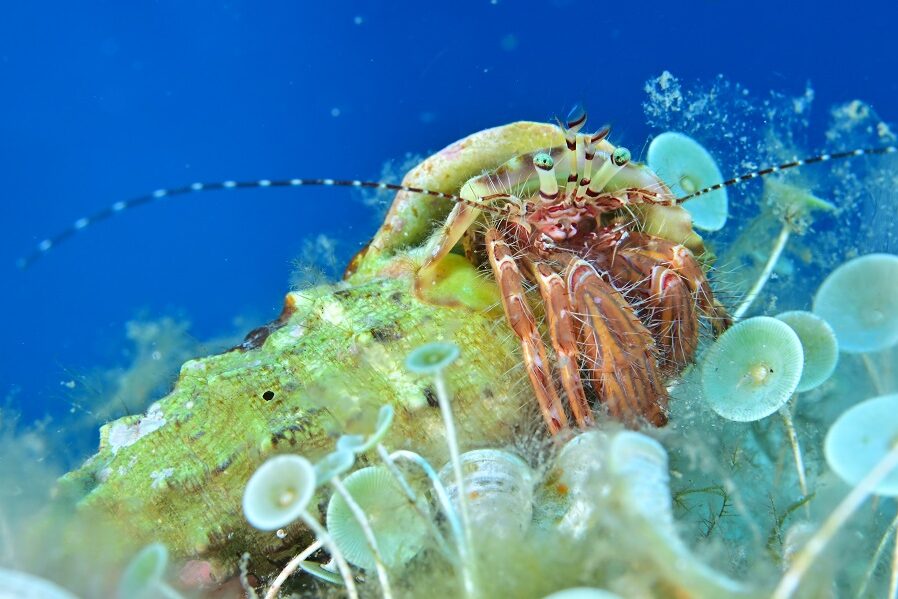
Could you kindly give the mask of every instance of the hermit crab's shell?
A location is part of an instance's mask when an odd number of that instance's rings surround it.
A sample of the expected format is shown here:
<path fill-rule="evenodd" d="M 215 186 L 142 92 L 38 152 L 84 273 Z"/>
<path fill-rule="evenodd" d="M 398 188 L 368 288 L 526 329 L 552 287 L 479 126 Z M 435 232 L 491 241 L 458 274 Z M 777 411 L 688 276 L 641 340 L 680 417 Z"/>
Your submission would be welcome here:
<path fill-rule="evenodd" d="M 535 152 L 544 148 L 564 145 L 564 139 L 558 127 L 552 124 L 521 121 L 477 132 L 451 144 L 413 168 L 402 180 L 403 185 L 453 194 L 457 194 L 465 182 L 495 168 L 516 156 Z M 382 225 L 361 259 L 394 253 L 399 249 L 420 245 L 432 232 L 434 222 L 443 221 L 455 204 L 451 202 L 407 192 L 398 192 Z"/>

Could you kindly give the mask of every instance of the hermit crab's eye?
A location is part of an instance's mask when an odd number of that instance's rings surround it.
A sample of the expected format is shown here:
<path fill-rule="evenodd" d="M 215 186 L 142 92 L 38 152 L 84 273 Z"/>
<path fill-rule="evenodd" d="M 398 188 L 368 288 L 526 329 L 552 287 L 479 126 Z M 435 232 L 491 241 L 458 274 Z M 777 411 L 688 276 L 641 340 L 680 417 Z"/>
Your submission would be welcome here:
<path fill-rule="evenodd" d="M 534 156 L 533 162 L 536 167 L 543 170 L 547 170 L 551 169 L 554 165 L 554 161 L 550 155 L 546 153 L 539 153 Z"/>
<path fill-rule="evenodd" d="M 611 160 L 616 166 L 621 167 L 625 166 L 631 159 L 631 153 L 627 148 L 623 147 L 617 147 L 613 152 L 611 156 Z"/>

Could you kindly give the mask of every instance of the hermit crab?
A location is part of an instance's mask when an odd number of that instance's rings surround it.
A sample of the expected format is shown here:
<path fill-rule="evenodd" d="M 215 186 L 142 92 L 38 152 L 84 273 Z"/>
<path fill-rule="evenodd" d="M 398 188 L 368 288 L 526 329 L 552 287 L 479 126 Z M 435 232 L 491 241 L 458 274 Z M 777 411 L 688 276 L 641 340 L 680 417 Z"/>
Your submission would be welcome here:
<path fill-rule="evenodd" d="M 431 271 L 463 238 L 469 258 L 477 261 L 485 253 L 499 289 L 509 325 L 520 340 L 526 369 L 546 424 L 553 434 L 569 425 L 551 363 L 525 289 L 527 283 L 535 285 L 542 302 L 556 369 L 576 426 L 587 427 L 594 421 L 587 393 L 591 391 L 614 417 L 634 425 L 642 418 L 659 427 L 666 423 L 667 394 L 663 379 L 681 370 L 691 359 L 697 347 L 700 315 L 708 317 L 716 331 L 723 331 L 730 321 L 724 308 L 716 301 L 700 261 L 686 243 L 701 251 L 701 245 L 666 184 L 647 167 L 631 162 L 629 150 L 608 143 L 608 126 L 591 135 L 580 135 L 587 114 L 576 110 L 563 128 L 565 146 L 516 156 L 495 170 L 466 182 L 444 227 L 430 240 L 427 259 L 416 276 L 416 286 L 424 295 Z M 488 214 L 485 227 L 474 226 L 483 211 Z M 667 222 L 667 229 L 650 230 L 649 223 Z"/>
<path fill-rule="evenodd" d="M 546 425 L 553 434 L 573 424 L 587 428 L 594 420 L 594 404 L 602 404 L 610 415 L 632 427 L 646 421 L 658 427 L 667 423 L 667 383 L 693 359 L 704 320 L 717 335 L 728 327 L 732 318 L 715 298 L 708 279 L 706 251 L 681 203 L 716 190 L 793 167 L 841 158 L 897 152 L 893 146 L 825 154 L 752 172 L 676 197 L 666 183 L 648 167 L 632 161 L 629 150 L 610 144 L 607 125 L 593 134 L 581 134 L 587 114 L 576 108 L 559 128 L 533 123 L 519 123 L 483 132 L 449 146 L 411 172 L 401 184 L 355 180 L 293 179 L 193 183 L 116 203 L 92 216 L 78 219 L 71 228 L 43 241 L 20 265 L 25 267 L 73 234 L 122 211 L 171 197 L 195 192 L 258 187 L 336 186 L 399 191 L 378 236 L 348 266 L 347 277 L 367 270 L 369 275 L 401 278 L 410 274 L 414 293 L 427 303 L 452 306 L 463 302 L 441 288 L 447 261 L 459 259 L 458 247 L 474 265 L 489 265 L 508 324 L 522 347 L 523 362 Z M 285 317 L 251 333 L 242 349 L 250 349 L 287 321 Z M 401 260 L 377 261 L 378 256 L 397 256 L 399 247 L 407 250 Z M 431 232 L 434 218 L 445 217 L 444 224 Z M 545 332 L 538 324 L 544 314 Z M 453 206 L 447 217 L 442 208 Z"/>

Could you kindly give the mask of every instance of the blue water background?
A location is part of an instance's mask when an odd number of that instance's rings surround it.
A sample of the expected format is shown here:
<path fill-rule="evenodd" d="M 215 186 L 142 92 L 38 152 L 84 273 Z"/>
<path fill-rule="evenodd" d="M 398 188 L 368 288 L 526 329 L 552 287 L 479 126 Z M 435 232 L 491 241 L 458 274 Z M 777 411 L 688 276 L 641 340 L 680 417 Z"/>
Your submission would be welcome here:
<path fill-rule="evenodd" d="M 0 302 L 3 339 L 0 364 L 0 399 L 9 396 L 26 421 L 49 414 L 65 418 L 73 392 L 59 384 L 100 368 L 126 364 L 125 322 L 139 316 L 151 318 L 174 314 L 188 318 L 198 340 L 232 331 L 235 316 L 247 317 L 247 329 L 277 316 L 302 241 L 321 233 L 337 238 L 342 257 L 350 255 L 374 234 L 376 216 L 349 191 L 309 189 L 218 192 L 171 200 L 127 213 L 83 232 L 23 273 L 14 264 L 43 238 L 118 200 L 196 181 L 297 177 L 378 178 L 384 163 L 409 153 L 428 154 L 471 132 L 520 119 L 544 120 L 563 115 L 578 100 L 589 108 L 592 124 L 613 123 L 613 140 L 641 152 L 648 136 L 642 109 L 644 81 L 668 69 L 685 82 L 710 79 L 721 73 L 762 96 L 771 88 L 801 96 L 809 80 L 815 89 L 813 145 L 822 149 L 829 106 L 857 98 L 870 102 L 886 121 L 898 121 L 898 58 L 893 38 L 898 11 L 894 2 L 569 2 L 564 0 L 419 2 L 158 1 L 6 2 L 0 22 L 0 223 Z"/>

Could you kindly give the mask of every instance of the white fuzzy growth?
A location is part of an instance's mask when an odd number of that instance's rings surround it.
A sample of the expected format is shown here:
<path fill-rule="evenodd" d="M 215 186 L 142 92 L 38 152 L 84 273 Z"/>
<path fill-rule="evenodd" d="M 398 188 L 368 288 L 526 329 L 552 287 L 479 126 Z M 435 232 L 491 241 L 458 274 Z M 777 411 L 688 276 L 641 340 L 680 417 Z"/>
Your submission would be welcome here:
<path fill-rule="evenodd" d="M 150 478 L 152 479 L 151 488 L 156 489 L 162 488 L 165 484 L 165 481 L 175 472 L 174 468 L 169 467 L 161 470 L 157 470 L 150 473 Z"/>
<path fill-rule="evenodd" d="M 147 412 L 137 423 L 128 425 L 120 422 L 114 423 L 108 432 L 107 442 L 113 454 L 125 447 L 132 445 L 145 436 L 161 428 L 166 422 L 159 403 L 158 402 L 151 405 Z"/>

